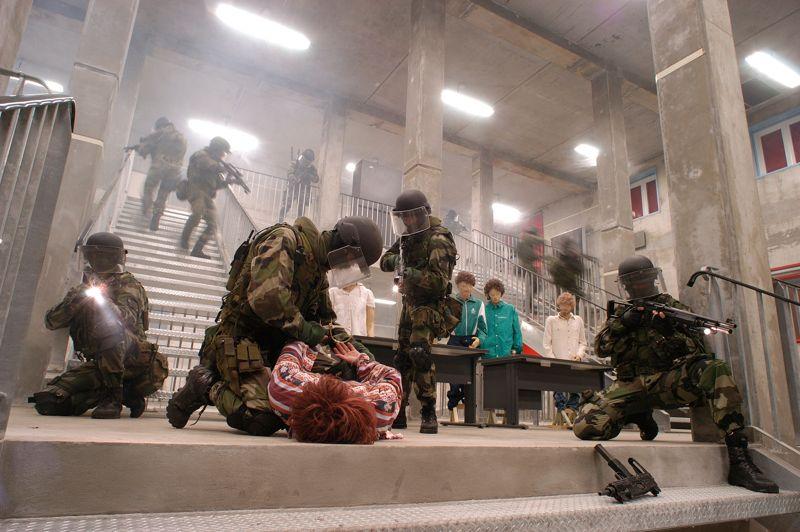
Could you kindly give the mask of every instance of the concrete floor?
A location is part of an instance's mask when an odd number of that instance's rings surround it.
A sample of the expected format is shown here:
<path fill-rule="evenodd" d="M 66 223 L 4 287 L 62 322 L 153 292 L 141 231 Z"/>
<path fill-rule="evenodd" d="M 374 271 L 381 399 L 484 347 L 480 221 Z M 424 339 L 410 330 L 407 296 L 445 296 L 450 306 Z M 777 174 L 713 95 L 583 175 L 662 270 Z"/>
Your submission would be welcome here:
<path fill-rule="evenodd" d="M 218 414 L 209 408 L 196 425 L 178 431 L 170 426 L 163 415 L 158 413 L 146 413 L 141 419 L 93 420 L 89 414 L 79 417 L 40 417 L 32 407 L 14 407 L 6 435 L 6 441 L 98 443 L 121 443 L 195 445 L 278 446 L 297 446 L 314 444 L 301 444 L 287 438 L 284 430 L 269 438 L 252 437 L 231 429 Z M 411 422 L 408 430 L 398 431 L 405 436 L 402 440 L 376 442 L 376 446 L 405 447 L 477 446 L 506 447 L 593 447 L 596 442 L 578 440 L 570 430 L 557 430 L 544 426 L 527 430 L 502 428 L 440 427 L 438 435 L 423 435 L 418 432 L 418 423 Z M 655 442 L 643 443 L 636 431 L 623 431 L 619 437 L 603 445 L 610 447 L 621 445 L 629 446 L 633 442 L 643 445 L 656 446 L 680 444 L 705 445 L 692 443 L 690 433 L 661 433 Z M 196 414 L 189 423 L 194 423 Z M 122 416 L 128 416 L 125 409 Z"/>

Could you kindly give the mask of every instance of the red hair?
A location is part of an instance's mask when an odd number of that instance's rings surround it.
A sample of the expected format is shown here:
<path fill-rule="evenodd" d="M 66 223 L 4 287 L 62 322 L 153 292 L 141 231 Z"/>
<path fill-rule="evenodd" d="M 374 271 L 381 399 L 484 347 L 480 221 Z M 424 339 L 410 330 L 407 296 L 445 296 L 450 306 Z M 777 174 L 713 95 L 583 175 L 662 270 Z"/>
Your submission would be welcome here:
<path fill-rule="evenodd" d="M 289 422 L 292 433 L 297 441 L 315 443 L 338 443 L 371 444 L 378 440 L 377 427 L 377 419 L 372 405 L 362 397 L 355 395 L 344 382 L 332 376 L 323 375 L 318 382 L 305 384 L 302 392 L 294 402 Z"/>

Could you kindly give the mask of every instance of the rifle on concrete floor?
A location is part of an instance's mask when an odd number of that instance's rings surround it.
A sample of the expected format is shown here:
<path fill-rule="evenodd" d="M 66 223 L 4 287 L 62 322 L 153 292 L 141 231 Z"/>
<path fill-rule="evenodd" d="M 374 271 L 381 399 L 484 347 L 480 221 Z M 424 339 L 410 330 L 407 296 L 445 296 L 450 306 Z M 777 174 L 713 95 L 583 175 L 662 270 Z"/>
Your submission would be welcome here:
<path fill-rule="evenodd" d="M 251 190 L 247 184 L 243 179 L 243 175 L 241 171 L 230 163 L 223 161 L 219 161 L 224 168 L 227 175 L 227 182 L 236 185 L 241 186 L 245 193 L 250 194 Z"/>
<path fill-rule="evenodd" d="M 614 472 L 617 480 L 609 484 L 598 495 L 612 497 L 621 503 L 639 498 L 649 493 L 656 497 L 661 491 L 659 487 L 651 474 L 633 458 L 629 458 L 628 462 L 634 470 L 635 474 L 631 473 L 619 460 L 614 457 L 601 445 L 597 444 L 595 449 Z"/>

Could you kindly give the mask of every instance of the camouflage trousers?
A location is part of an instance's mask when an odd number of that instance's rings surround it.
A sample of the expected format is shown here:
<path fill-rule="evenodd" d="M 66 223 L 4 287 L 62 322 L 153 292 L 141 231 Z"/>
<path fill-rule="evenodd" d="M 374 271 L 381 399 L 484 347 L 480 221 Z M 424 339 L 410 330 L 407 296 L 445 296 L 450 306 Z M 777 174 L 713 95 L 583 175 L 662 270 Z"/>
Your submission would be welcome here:
<path fill-rule="evenodd" d="M 163 214 L 169 194 L 174 191 L 179 180 L 180 168 L 170 165 L 153 163 L 149 170 L 144 184 L 142 198 L 142 209 L 146 216 L 152 208 L 153 215 L 159 215 Z M 159 189 L 154 201 L 155 188 Z"/>
<path fill-rule="evenodd" d="M 186 224 L 183 231 L 183 237 L 187 242 L 193 231 L 199 224 L 202 219 L 206 222 L 206 227 L 198 238 L 198 242 L 206 243 L 213 238 L 216 232 L 217 224 L 217 212 L 215 207 L 214 200 L 211 196 L 201 193 L 193 193 L 189 199 L 192 213 L 187 220 Z"/>
<path fill-rule="evenodd" d="M 411 348 L 415 346 L 424 346 L 429 353 L 432 345 L 442 328 L 442 315 L 431 307 L 423 306 L 414 307 L 404 302 L 401 312 L 398 328 L 398 351 L 394 358 L 394 367 L 401 373 L 403 392 L 403 407 L 407 406 L 412 384 L 416 395 L 424 407 L 435 407 L 436 399 L 436 368 L 430 355 L 425 359 L 416 359 L 410 355 Z"/>
<path fill-rule="evenodd" d="M 594 394 L 582 404 L 573 426 L 574 434 L 583 440 L 607 440 L 616 437 L 630 416 L 651 412 L 653 408 L 666 409 L 707 404 L 710 409 L 715 424 L 726 434 L 744 426 L 744 419 L 740 409 L 742 399 L 727 363 L 704 356 L 694 356 L 668 371 L 639 376 L 632 380 L 626 381 L 619 380 L 603 391 Z"/>
<path fill-rule="evenodd" d="M 140 353 L 135 349 L 123 358 L 123 349 L 113 349 L 83 363 L 76 368 L 67 371 L 49 382 L 43 391 L 52 393 L 63 400 L 71 402 L 71 415 L 81 415 L 88 410 L 95 407 L 113 388 L 124 388 L 123 397 L 130 394 L 145 398 L 160 389 L 168 373 L 168 362 L 166 356 L 157 352 Z"/>

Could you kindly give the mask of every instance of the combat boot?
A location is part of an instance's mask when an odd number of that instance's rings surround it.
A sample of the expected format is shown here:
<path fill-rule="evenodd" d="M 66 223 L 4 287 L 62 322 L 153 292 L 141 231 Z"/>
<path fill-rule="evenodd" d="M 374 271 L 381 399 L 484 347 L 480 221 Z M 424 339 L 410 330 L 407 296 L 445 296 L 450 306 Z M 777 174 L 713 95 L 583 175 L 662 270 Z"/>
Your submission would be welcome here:
<path fill-rule="evenodd" d="M 207 395 L 215 379 L 213 372 L 204 366 L 197 366 L 189 371 L 184 386 L 176 392 L 168 402 L 166 410 L 167 418 L 172 426 L 179 429 L 185 426 L 194 411 L 208 404 Z"/>
<path fill-rule="evenodd" d="M 728 452 L 730 466 L 728 480 L 729 484 L 742 487 L 752 491 L 766 493 L 779 493 L 779 488 L 776 483 L 766 477 L 763 473 L 753 462 L 747 449 L 748 443 L 741 429 L 725 436 L 725 441 Z"/>
<path fill-rule="evenodd" d="M 160 219 L 161 215 L 160 213 L 154 213 L 151 220 L 149 228 L 151 232 L 157 232 L 159 228 Z M 187 246 L 188 248 L 188 242 L 187 244 L 186 248 Z"/>
<path fill-rule="evenodd" d="M 406 409 L 404 405 L 401 409 L 399 413 L 392 425 L 391 429 L 406 429 L 407 427 Z"/>
<path fill-rule="evenodd" d="M 180 239 L 180 248 L 184 250 L 188 250 L 189 246 L 189 239 L 191 235 L 192 231 L 188 226 L 185 226 L 182 232 Z"/>
<path fill-rule="evenodd" d="M 652 415 L 652 411 L 650 411 L 627 417 L 626 422 L 636 424 L 640 430 L 640 437 L 642 440 L 649 441 L 655 439 L 659 432 L 659 428 Z"/>
<path fill-rule="evenodd" d="M 123 387 L 123 397 L 122 404 L 130 409 L 130 418 L 140 418 L 146 408 L 147 404 L 147 399 L 129 388 Z"/>
<path fill-rule="evenodd" d="M 120 419 L 122 408 L 122 388 L 110 390 L 107 395 L 93 411 L 91 417 L 95 419 Z"/>
<path fill-rule="evenodd" d="M 198 239 L 190 254 L 190 255 L 194 257 L 206 259 L 210 259 L 211 257 L 203 252 L 203 247 L 205 246 L 205 242 L 201 239 Z"/>
<path fill-rule="evenodd" d="M 438 434 L 438 423 L 434 407 L 425 405 L 421 411 L 421 418 L 420 433 L 427 434 Z"/>

